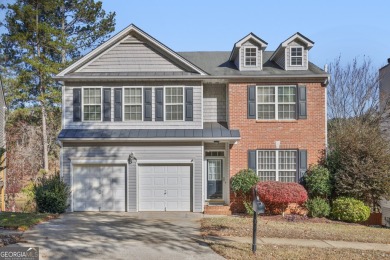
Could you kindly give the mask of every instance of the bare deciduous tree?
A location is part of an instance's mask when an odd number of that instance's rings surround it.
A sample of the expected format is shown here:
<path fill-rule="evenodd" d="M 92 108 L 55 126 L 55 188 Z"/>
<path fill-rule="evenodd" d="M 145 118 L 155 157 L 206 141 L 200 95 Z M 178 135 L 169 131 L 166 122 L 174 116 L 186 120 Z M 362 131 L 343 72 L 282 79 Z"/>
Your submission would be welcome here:
<path fill-rule="evenodd" d="M 356 58 L 344 65 L 341 62 L 341 57 L 339 57 L 329 65 L 329 72 L 331 76 L 327 89 L 328 93 L 327 105 L 328 109 L 328 118 L 333 119 L 362 118 L 370 117 L 371 118 L 379 119 L 379 79 L 378 70 L 374 68 L 370 59 L 365 57 L 361 61 Z"/>

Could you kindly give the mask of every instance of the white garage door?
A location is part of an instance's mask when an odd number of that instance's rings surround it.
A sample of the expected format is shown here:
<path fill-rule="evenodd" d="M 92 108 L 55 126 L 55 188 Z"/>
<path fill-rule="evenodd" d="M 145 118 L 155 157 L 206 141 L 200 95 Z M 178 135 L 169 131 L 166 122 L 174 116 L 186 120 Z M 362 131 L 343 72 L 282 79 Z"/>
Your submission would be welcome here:
<path fill-rule="evenodd" d="M 139 166 L 139 211 L 191 211 L 191 195 L 190 166 Z"/>
<path fill-rule="evenodd" d="M 94 165 L 86 166 L 73 166 L 73 211 L 125 211 L 125 166 L 98 166 Z"/>

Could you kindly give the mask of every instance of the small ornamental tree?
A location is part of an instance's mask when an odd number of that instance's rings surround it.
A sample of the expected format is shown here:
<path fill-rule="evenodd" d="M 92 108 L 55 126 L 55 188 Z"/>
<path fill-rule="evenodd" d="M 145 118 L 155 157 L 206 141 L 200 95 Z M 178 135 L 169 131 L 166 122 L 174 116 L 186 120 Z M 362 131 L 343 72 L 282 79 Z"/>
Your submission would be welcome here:
<path fill-rule="evenodd" d="M 248 214 L 251 214 L 253 211 L 251 203 L 251 199 L 252 197 L 250 193 L 252 189 L 256 184 L 259 180 L 258 176 L 256 174 L 253 170 L 249 169 L 244 169 L 242 170 L 241 170 L 235 175 L 231 178 L 231 188 L 234 193 L 236 197 L 242 199 L 243 203 Z"/>
<path fill-rule="evenodd" d="M 330 173 L 329 173 L 328 169 L 322 166 L 313 166 L 311 167 L 310 167 L 307 173 L 304 178 L 306 187 L 310 198 L 314 198 L 319 197 L 324 199 L 328 198 L 331 194 L 332 188 L 330 177 Z"/>
<path fill-rule="evenodd" d="M 288 183 L 272 181 L 265 182 L 259 182 L 257 185 L 257 189 L 260 200 L 265 204 L 265 208 L 268 213 L 275 214 L 280 214 L 285 211 L 289 203 L 295 203 L 299 205 L 303 205 L 307 201 L 308 197 L 307 192 L 303 186 L 297 183 Z"/>

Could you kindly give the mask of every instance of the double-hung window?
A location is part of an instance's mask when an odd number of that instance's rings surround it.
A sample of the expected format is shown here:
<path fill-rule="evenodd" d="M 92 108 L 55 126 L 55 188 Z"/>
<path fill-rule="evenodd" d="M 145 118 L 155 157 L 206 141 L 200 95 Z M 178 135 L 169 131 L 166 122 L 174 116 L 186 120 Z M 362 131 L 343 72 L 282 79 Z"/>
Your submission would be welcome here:
<path fill-rule="evenodd" d="M 183 120 L 184 112 L 183 114 L 184 106 L 184 102 L 183 87 L 166 87 L 165 90 L 165 118 L 167 121 L 178 120 Z"/>
<path fill-rule="evenodd" d="M 290 62 L 291 66 L 302 66 L 303 64 L 303 48 L 301 47 L 291 47 L 291 52 L 290 54 L 291 58 Z"/>
<path fill-rule="evenodd" d="M 286 120 L 296 119 L 296 86 L 257 86 L 257 119 L 262 120 L 270 120 L 274 119 L 279 120 Z"/>
<path fill-rule="evenodd" d="M 257 150 L 257 173 L 261 181 L 271 181 L 292 182 L 296 182 L 297 166 L 297 150 Z"/>
<path fill-rule="evenodd" d="M 101 121 L 101 117 L 102 97 L 101 88 L 84 88 L 83 91 L 83 120 L 86 121 Z"/>
<path fill-rule="evenodd" d="M 124 88 L 124 117 L 125 121 L 142 121 L 142 88 Z"/>
<path fill-rule="evenodd" d="M 257 48 L 253 47 L 246 47 L 244 50 L 244 62 L 245 66 L 249 67 L 253 67 L 257 66 Z"/>

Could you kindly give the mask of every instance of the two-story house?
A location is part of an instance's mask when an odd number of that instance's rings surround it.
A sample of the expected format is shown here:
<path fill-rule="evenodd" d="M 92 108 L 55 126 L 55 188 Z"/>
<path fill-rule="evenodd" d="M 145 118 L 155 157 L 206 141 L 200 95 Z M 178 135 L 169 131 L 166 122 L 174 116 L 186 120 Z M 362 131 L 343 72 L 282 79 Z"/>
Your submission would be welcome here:
<path fill-rule="evenodd" d="M 280 44 L 276 51 L 266 51 L 267 42 L 251 33 L 234 44 L 232 51 L 202 52 L 176 52 L 135 26 L 131 25 L 54 77 L 63 83 L 63 108 L 62 129 L 58 139 L 62 142 L 61 157 L 61 174 L 71 188 L 70 211 L 182 211 L 203 212 L 209 204 L 237 210 L 233 207 L 234 197 L 230 190 L 230 177 L 242 169 L 251 168 L 264 180 L 297 182 L 309 164 L 316 164 L 326 147 L 326 86 L 328 75 L 309 61 L 309 52 L 314 43 L 300 33 L 296 33 Z"/>

